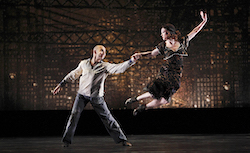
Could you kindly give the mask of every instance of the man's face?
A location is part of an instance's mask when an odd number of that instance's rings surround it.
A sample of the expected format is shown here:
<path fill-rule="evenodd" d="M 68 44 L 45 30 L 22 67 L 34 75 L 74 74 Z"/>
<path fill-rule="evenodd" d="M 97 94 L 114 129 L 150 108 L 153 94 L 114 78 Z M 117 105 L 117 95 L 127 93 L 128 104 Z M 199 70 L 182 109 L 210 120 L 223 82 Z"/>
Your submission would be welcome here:
<path fill-rule="evenodd" d="M 97 46 L 94 51 L 95 55 L 95 59 L 98 63 L 99 62 L 105 58 L 106 56 L 106 48 L 105 47 L 100 45 L 101 46 Z"/>

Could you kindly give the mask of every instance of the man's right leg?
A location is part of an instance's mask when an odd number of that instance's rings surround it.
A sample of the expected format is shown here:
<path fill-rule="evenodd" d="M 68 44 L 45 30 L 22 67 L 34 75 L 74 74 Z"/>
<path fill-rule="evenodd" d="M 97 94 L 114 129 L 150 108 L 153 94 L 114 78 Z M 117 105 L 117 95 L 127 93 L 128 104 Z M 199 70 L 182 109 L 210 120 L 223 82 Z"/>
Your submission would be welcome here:
<path fill-rule="evenodd" d="M 94 109 L 100 118 L 104 125 L 106 129 L 110 135 L 114 140 L 117 143 L 123 142 L 121 143 L 125 146 L 131 146 L 133 145 L 128 142 L 127 143 L 127 139 L 119 124 L 118 123 L 111 113 L 107 106 L 107 105 L 103 97 L 98 97 L 100 98 L 93 98 L 91 102 L 92 105 Z"/>
<path fill-rule="evenodd" d="M 73 137 L 75 133 L 76 128 L 81 114 L 84 108 L 87 104 L 89 101 L 89 99 L 86 99 L 83 95 L 77 94 L 76 98 L 75 99 L 74 104 L 72 109 L 71 114 L 68 120 L 66 128 L 63 136 L 62 141 L 64 143 L 64 147 L 68 147 L 69 144 L 71 144 Z"/>

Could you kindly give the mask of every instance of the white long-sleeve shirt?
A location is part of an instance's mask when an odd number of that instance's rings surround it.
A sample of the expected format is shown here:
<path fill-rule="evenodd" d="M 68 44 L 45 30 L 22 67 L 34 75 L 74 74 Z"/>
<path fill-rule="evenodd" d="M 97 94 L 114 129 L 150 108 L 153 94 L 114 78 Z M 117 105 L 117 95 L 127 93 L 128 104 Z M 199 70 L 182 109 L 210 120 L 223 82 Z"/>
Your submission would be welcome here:
<path fill-rule="evenodd" d="M 73 70 L 68 74 L 65 77 L 62 82 L 64 81 L 68 82 L 72 82 L 80 77 L 79 84 L 79 88 L 78 93 L 86 96 L 93 97 L 100 97 L 104 96 L 104 82 L 106 78 L 109 74 L 115 74 L 122 73 L 135 63 L 130 60 L 126 61 L 122 63 L 117 64 L 113 64 L 106 62 L 101 61 L 103 62 L 98 63 L 94 66 L 91 65 L 90 60 L 91 59 L 85 59 L 80 62 L 77 68 Z"/>

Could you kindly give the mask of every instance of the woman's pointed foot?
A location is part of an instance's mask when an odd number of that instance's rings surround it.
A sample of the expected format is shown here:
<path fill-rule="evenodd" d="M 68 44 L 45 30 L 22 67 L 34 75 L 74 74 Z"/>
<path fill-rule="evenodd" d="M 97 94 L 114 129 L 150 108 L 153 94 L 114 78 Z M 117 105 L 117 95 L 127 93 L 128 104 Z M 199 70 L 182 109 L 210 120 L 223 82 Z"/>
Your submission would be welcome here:
<path fill-rule="evenodd" d="M 136 98 L 137 97 L 130 97 L 132 98 L 128 98 L 125 102 L 125 105 L 130 104 L 131 104 L 138 101 Z"/>
<path fill-rule="evenodd" d="M 134 108 L 133 115 L 135 116 L 139 113 L 140 113 L 146 109 L 146 104 L 140 104 L 135 110 Z"/>

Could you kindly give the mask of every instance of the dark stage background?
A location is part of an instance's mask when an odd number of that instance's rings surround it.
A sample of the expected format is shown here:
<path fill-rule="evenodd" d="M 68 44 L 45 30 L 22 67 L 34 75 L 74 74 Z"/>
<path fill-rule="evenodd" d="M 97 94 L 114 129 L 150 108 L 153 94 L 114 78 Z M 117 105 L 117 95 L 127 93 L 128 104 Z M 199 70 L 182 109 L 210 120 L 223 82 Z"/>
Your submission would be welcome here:
<path fill-rule="evenodd" d="M 199 108 L 201 109 L 181 108 L 176 109 L 170 108 L 165 108 L 163 109 L 155 109 L 144 112 L 135 117 L 132 114 L 132 110 L 113 110 L 112 113 L 119 122 L 124 131 L 128 135 L 136 135 L 159 134 L 195 134 L 197 135 L 201 134 L 205 135 L 222 134 L 250 134 L 250 128 L 249 120 L 250 116 L 250 108 Z M 66 124 L 66 120 L 70 112 L 67 110 L 48 110 L 46 111 L 0 111 L 1 129 L 0 137 L 35 137 L 58 136 L 62 136 Z M 106 130 L 100 119 L 94 111 L 95 110 L 87 110 L 83 112 L 78 124 L 75 135 L 77 136 L 82 135 L 108 135 Z"/>
<path fill-rule="evenodd" d="M 250 104 L 249 81 L 249 21 L 249 4 L 248 0 L 119 0 L 21 0 L 0 0 L 0 106 L 1 136 L 42 136 L 61 135 L 74 100 L 78 86 L 78 81 L 67 84 L 63 91 L 54 97 L 50 91 L 62 80 L 65 75 L 77 66 L 81 59 L 89 58 L 92 48 L 97 44 L 104 44 L 108 52 L 106 61 L 117 63 L 127 60 L 134 52 L 151 50 L 161 41 L 160 32 L 161 24 L 171 22 L 186 36 L 201 20 L 198 12 L 203 9 L 208 13 L 209 21 L 203 30 L 191 41 L 189 49 L 189 56 L 184 59 L 184 69 L 181 87 L 174 96 L 170 104 L 142 113 L 135 117 L 132 116 L 132 110 L 137 104 L 132 105 L 125 109 L 124 102 L 128 97 L 143 93 L 143 88 L 156 74 L 163 61 L 161 56 L 153 59 L 142 58 L 138 63 L 122 74 L 109 76 L 106 81 L 105 88 L 105 98 L 112 112 L 117 118 L 127 134 L 157 134 L 180 133 L 249 133 Z M 107 134 L 101 122 L 90 105 L 88 105 L 81 118 L 76 134 Z"/>
<path fill-rule="evenodd" d="M 0 0 L 0 65 L 0 110 L 70 110 L 78 87 L 77 81 L 66 86 L 62 92 L 54 97 L 50 92 L 65 75 L 77 66 L 81 59 L 89 58 L 92 48 L 97 44 L 103 44 L 107 47 L 108 53 L 106 61 L 117 63 L 129 59 L 134 52 L 151 50 L 161 41 L 160 32 L 161 24 L 171 22 L 185 35 L 191 31 L 201 20 L 199 11 L 204 10 L 208 13 L 209 21 L 205 27 L 190 44 L 189 55 L 184 62 L 184 69 L 181 87 L 174 96 L 171 103 L 161 107 L 166 108 L 214 108 L 237 107 L 248 107 L 250 103 L 249 84 L 249 22 L 249 4 L 247 0 L 172 0 L 167 1 L 161 0 L 116 0 L 112 1 L 100 0 L 58 0 L 54 1 L 40 0 L 29 1 L 23 0 L 10 1 Z M 109 76 L 106 82 L 105 90 L 106 94 L 105 99 L 111 109 L 124 109 L 124 101 L 129 97 L 143 93 L 143 88 L 156 74 L 163 61 L 161 56 L 153 59 L 142 58 L 139 62 L 123 74 Z M 137 104 L 128 107 L 128 109 L 134 108 Z M 89 104 L 86 109 L 93 109 Z"/>

